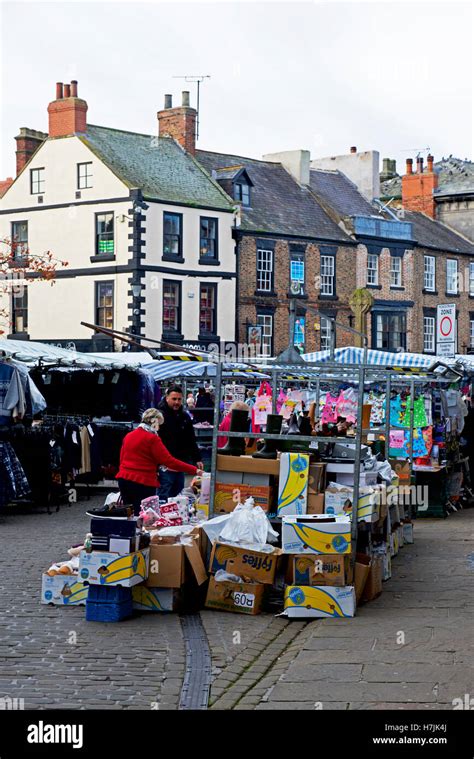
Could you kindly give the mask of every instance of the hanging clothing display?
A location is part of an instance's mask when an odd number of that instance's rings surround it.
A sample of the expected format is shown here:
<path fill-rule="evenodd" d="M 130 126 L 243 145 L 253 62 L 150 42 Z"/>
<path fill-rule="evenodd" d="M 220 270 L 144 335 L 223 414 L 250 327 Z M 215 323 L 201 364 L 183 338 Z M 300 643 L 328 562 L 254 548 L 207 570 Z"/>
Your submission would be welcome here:
<path fill-rule="evenodd" d="M 337 416 L 338 418 L 337 409 L 338 405 L 340 405 L 343 399 L 342 392 L 338 396 L 334 395 L 330 392 L 328 392 L 325 397 L 324 404 L 321 415 L 321 422 L 324 424 L 333 424 L 337 422 Z"/>
<path fill-rule="evenodd" d="M 22 466 L 11 444 L 6 441 L 0 441 L 0 507 L 4 506 L 15 499 L 19 499 L 27 495 L 30 491 L 30 487 Z"/>
<path fill-rule="evenodd" d="M 353 423 L 357 422 L 358 395 L 356 390 L 352 388 L 347 388 L 340 393 L 339 398 L 336 404 L 336 416 L 345 418 L 347 422 Z"/>
<path fill-rule="evenodd" d="M 385 423 L 385 394 L 377 393 L 372 390 L 365 394 L 364 399 L 364 404 L 370 404 L 371 406 L 370 424 L 373 426 L 379 427 Z"/>

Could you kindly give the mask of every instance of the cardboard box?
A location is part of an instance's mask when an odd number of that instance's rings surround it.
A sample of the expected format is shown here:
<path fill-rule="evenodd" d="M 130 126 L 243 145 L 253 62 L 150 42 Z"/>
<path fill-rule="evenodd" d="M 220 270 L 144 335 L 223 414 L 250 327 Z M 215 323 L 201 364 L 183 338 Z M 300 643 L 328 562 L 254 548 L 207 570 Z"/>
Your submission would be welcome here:
<path fill-rule="evenodd" d="M 404 545 L 404 535 L 403 526 L 404 525 L 400 524 L 397 529 L 398 533 L 399 547 L 400 550 Z"/>
<path fill-rule="evenodd" d="M 220 609 L 221 610 L 252 615 L 260 613 L 264 593 L 265 585 L 258 583 L 237 583 L 225 581 L 217 582 L 213 576 L 210 576 L 208 591 L 205 604 L 206 608 Z"/>
<path fill-rule="evenodd" d="M 272 584 L 275 577 L 278 559 L 281 554 L 281 549 L 274 548 L 271 553 L 249 549 L 236 545 L 217 542 L 213 544 L 209 567 L 209 573 L 214 574 L 219 570 L 224 570 L 243 578 L 241 579 L 256 581 L 265 584 Z"/>
<path fill-rule="evenodd" d="M 216 482 L 215 486 L 214 505 L 214 514 L 224 513 L 228 513 L 233 511 L 239 502 L 243 503 L 247 498 L 252 497 L 256 506 L 260 506 L 266 512 L 270 511 L 273 500 L 273 488 L 269 487 L 259 487 L 243 484 L 232 484 Z"/>
<path fill-rule="evenodd" d="M 413 529 L 413 523 L 409 522 L 405 522 L 404 524 L 403 522 L 403 533 L 404 543 L 407 544 L 413 544 L 414 542 Z"/>
<path fill-rule="evenodd" d="M 345 556 L 329 555 L 310 556 L 306 555 L 300 556 L 290 556 L 290 583 L 295 585 L 314 586 L 344 586 L 345 582 Z"/>
<path fill-rule="evenodd" d="M 325 489 L 326 467 L 326 463 L 316 463 L 310 464 L 309 470 L 308 487 L 308 496 L 323 493 Z"/>
<path fill-rule="evenodd" d="M 374 555 L 380 557 L 382 562 L 382 581 L 388 581 L 391 577 L 391 559 L 389 547 L 386 545 L 377 547 L 374 551 Z"/>
<path fill-rule="evenodd" d="M 284 553 L 293 554 L 307 553 L 312 554 L 347 554 L 351 552 L 351 527 L 349 517 L 343 516 L 331 517 L 324 515 L 307 515 L 305 516 L 283 516 L 282 529 L 282 545 Z"/>
<path fill-rule="evenodd" d="M 252 473 L 272 475 L 278 476 L 280 471 L 280 464 L 278 459 L 260 459 L 249 456 L 235 456 L 217 455 L 217 472 L 226 471 L 245 472 Z"/>
<path fill-rule="evenodd" d="M 88 593 L 88 586 L 79 581 L 77 575 L 61 575 L 50 576 L 45 574 L 42 575 L 41 604 L 48 604 L 74 606 L 85 605 Z"/>
<path fill-rule="evenodd" d="M 325 513 L 332 515 L 351 514 L 352 510 L 353 490 L 354 489 L 334 484 L 331 488 L 329 485 L 325 492 Z M 375 490 L 371 488 L 359 488 L 358 513 L 358 522 L 362 521 L 370 523 L 378 521 L 380 513 L 379 506 L 379 499 Z"/>
<path fill-rule="evenodd" d="M 359 483 L 360 487 L 372 487 L 376 485 L 378 477 L 376 472 L 367 472 L 365 471 L 360 473 L 359 478 Z M 349 487 L 353 487 L 354 483 L 354 472 L 350 473 L 337 473 L 335 476 L 335 481 L 339 484 Z M 330 482 L 328 482 L 328 486 L 330 486 Z"/>
<path fill-rule="evenodd" d="M 135 586 L 132 590 L 133 608 L 137 610 L 155 612 L 171 612 L 179 610 L 180 607 L 181 597 L 179 589 L 165 588 L 149 588 L 142 584 Z"/>
<path fill-rule="evenodd" d="M 82 551 L 80 555 L 79 574 L 81 581 L 91 584 L 112 585 L 120 585 L 124 587 L 131 587 L 144 581 L 148 574 L 150 547 L 124 556 L 119 556 L 115 553 L 94 551 L 90 553 Z"/>
<path fill-rule="evenodd" d="M 293 618 L 303 618 L 307 617 L 321 618 L 354 617 L 356 604 L 354 586 L 334 587 L 314 587 L 293 585 L 286 587 L 284 607 L 286 616 Z"/>
<path fill-rule="evenodd" d="M 356 602 L 358 603 L 362 597 L 369 573 L 370 572 L 371 560 L 369 556 L 365 554 L 356 554 L 355 569 L 355 583 L 354 583 L 356 598 Z"/>
<path fill-rule="evenodd" d="M 168 545 L 151 545 L 150 550 L 150 558 L 149 573 L 144 586 L 151 588 L 179 588 L 184 584 L 188 570 L 186 562 L 189 563 L 190 571 L 199 585 L 207 580 L 207 575 L 200 550 L 199 542 L 196 537 L 191 545 L 180 544 Z"/>
<path fill-rule="evenodd" d="M 381 556 L 376 555 L 371 557 L 370 568 L 362 596 L 362 601 L 370 601 L 378 597 L 382 592 L 383 561 Z"/>
<path fill-rule="evenodd" d="M 277 516 L 290 515 L 299 515 L 306 514 L 309 471 L 309 455 L 300 453 L 285 453 L 281 453 L 280 462 L 280 468 L 277 511 Z"/>
<path fill-rule="evenodd" d="M 306 514 L 324 514 L 324 506 L 325 502 L 324 493 L 312 494 L 314 493 L 308 493 L 307 500 L 307 507 Z"/>
<path fill-rule="evenodd" d="M 272 475 L 248 472 L 218 471 L 216 478 L 216 482 L 227 484 L 239 484 L 250 485 L 258 487 L 270 487 L 272 483 L 271 482 Z"/>

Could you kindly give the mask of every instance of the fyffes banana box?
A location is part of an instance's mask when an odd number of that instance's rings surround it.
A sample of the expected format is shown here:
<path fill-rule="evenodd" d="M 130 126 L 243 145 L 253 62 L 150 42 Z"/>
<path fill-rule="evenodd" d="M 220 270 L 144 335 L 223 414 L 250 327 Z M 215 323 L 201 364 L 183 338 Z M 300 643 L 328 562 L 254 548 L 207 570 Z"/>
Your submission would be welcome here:
<path fill-rule="evenodd" d="M 171 612 L 178 609 L 180 597 L 178 589 L 166 588 L 150 588 L 143 585 L 138 585 L 133 587 L 132 592 L 133 608 L 140 611 L 163 612 Z"/>
<path fill-rule="evenodd" d="M 249 580 L 255 581 L 266 584 L 272 584 L 274 580 L 277 566 L 278 556 L 282 553 L 279 549 L 267 545 L 268 551 L 262 551 L 249 549 L 242 546 L 216 542 L 213 547 L 210 559 L 209 572 L 213 574 L 220 570 L 225 570 L 230 573 Z"/>
<path fill-rule="evenodd" d="M 121 556 L 110 552 L 93 551 L 89 553 L 82 551 L 80 555 L 79 576 L 81 582 L 86 582 L 90 584 L 111 585 L 119 585 L 123 587 L 131 587 L 140 583 L 147 579 L 149 563 L 149 548 Z"/>
<path fill-rule="evenodd" d="M 331 517 L 327 515 L 307 515 L 305 516 L 283 516 L 282 525 L 282 545 L 283 553 L 292 554 L 349 554 L 351 550 L 351 521 L 349 516 L 341 516 Z"/>
<path fill-rule="evenodd" d="M 309 471 L 309 455 L 298 453 L 282 453 L 280 459 L 280 468 L 277 511 L 277 516 L 306 514 Z"/>
<path fill-rule="evenodd" d="M 335 587 L 327 586 L 322 587 L 298 586 L 286 586 L 284 607 L 286 616 L 293 618 L 311 617 L 316 618 L 327 618 L 354 617 L 356 604 L 354 586 Z"/>
<path fill-rule="evenodd" d="M 42 580 L 41 603 L 59 605 L 70 606 L 85 605 L 88 593 L 88 586 L 78 581 L 78 575 L 60 575 L 50 576 L 43 573 Z"/>

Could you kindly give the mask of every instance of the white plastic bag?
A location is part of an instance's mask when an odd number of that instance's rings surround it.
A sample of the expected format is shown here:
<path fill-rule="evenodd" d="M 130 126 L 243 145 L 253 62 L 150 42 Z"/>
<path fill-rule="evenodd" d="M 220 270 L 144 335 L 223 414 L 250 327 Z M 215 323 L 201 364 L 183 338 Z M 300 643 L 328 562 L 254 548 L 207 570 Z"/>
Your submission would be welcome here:
<path fill-rule="evenodd" d="M 250 543 L 265 544 L 268 542 L 275 542 L 278 537 L 278 533 L 273 530 L 269 521 L 264 511 L 259 506 L 255 507 L 253 498 L 248 498 L 244 504 L 238 504 L 230 516 L 220 533 L 219 538 L 225 541 L 230 541 L 238 543 Z"/>
<path fill-rule="evenodd" d="M 216 582 L 226 581 L 230 582 L 241 583 L 243 582 L 242 578 L 236 575 L 229 573 L 224 570 L 219 570 L 215 573 L 214 578 Z"/>

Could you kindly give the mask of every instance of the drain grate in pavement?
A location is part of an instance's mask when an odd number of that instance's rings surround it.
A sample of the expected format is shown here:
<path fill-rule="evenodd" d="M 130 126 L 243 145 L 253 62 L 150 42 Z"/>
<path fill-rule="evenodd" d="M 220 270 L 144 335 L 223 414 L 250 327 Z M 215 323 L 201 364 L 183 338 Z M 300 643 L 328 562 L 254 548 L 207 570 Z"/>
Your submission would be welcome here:
<path fill-rule="evenodd" d="M 208 704 L 211 681 L 211 656 L 206 634 L 199 614 L 192 614 L 181 617 L 181 622 L 186 654 L 185 674 L 180 698 L 179 709 L 184 710 L 189 709 L 204 710 L 208 708 Z"/>

